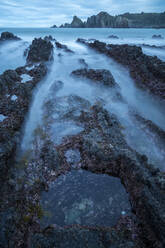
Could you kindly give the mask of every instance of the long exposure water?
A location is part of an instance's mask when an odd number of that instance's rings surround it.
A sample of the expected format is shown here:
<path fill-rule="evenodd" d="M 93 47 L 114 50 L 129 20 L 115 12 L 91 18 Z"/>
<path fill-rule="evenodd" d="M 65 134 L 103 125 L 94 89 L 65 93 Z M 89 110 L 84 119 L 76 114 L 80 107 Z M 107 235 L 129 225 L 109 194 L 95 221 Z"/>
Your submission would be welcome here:
<path fill-rule="evenodd" d="M 132 116 L 133 112 L 137 113 L 146 119 L 151 121 L 164 130 L 165 130 L 165 108 L 158 99 L 151 97 L 148 93 L 136 88 L 135 84 L 129 73 L 128 69 L 120 65 L 113 60 L 95 52 L 82 45 L 75 42 L 78 37 L 99 39 L 108 43 L 121 44 L 134 44 L 142 46 L 143 52 L 149 55 L 157 56 L 161 59 L 165 61 L 164 48 L 146 47 L 142 44 L 158 46 L 165 46 L 165 40 L 158 40 L 152 39 L 152 35 L 156 34 L 160 34 L 165 37 L 165 29 L 158 30 L 150 29 L 47 29 L 11 29 L 7 29 L 23 39 L 23 41 L 5 44 L 0 49 L 0 56 L 5 57 L 5 61 L 0 59 L 0 66 L 1 72 L 7 69 L 12 69 L 25 64 L 25 57 L 22 56 L 25 49 L 35 37 L 43 37 L 47 35 L 51 35 L 56 39 L 67 46 L 75 52 L 72 54 L 54 49 L 54 59 L 49 66 L 49 72 L 45 79 L 40 82 L 33 94 L 33 99 L 30 110 L 27 116 L 24 128 L 24 135 L 21 148 L 24 152 L 32 145 L 34 130 L 40 125 L 45 126 L 45 114 L 43 110 L 46 103 L 52 96 L 52 88 L 59 82 L 59 87 L 55 94 L 58 103 L 61 109 L 64 109 L 68 103 L 66 99 L 70 96 L 78 96 L 93 104 L 97 102 L 103 102 L 106 109 L 111 113 L 115 114 L 123 126 L 123 133 L 128 144 L 140 153 L 146 155 L 151 163 L 163 170 L 164 170 L 165 150 L 162 145 L 157 143 L 154 134 L 145 127 L 138 124 Z M 116 101 L 112 90 L 96 84 L 92 84 L 90 81 L 75 78 L 70 75 L 72 71 L 82 67 L 79 59 L 84 59 L 90 69 L 105 69 L 110 70 L 116 82 L 119 86 L 123 101 Z M 75 173 L 71 173 L 69 179 L 64 180 L 60 178 L 56 186 L 57 194 L 57 198 L 52 196 L 55 189 L 51 190 L 44 199 L 47 205 L 51 205 L 51 208 L 59 208 L 57 202 L 51 203 L 57 199 L 60 201 L 60 197 L 65 197 L 72 188 L 76 179 L 79 183 L 79 189 L 75 187 L 73 191 L 75 195 L 82 191 L 80 189 L 84 185 L 84 177 L 88 178 L 87 182 L 90 186 L 90 181 L 94 180 L 93 192 L 99 188 L 97 183 L 98 177 L 93 175 L 88 175 L 82 172 L 81 176 Z M 76 200 L 71 196 L 73 202 L 67 203 L 63 200 L 63 204 L 68 205 L 68 209 L 63 205 L 65 216 L 60 217 L 60 214 L 54 217 L 59 224 L 63 219 L 63 224 L 81 223 L 88 224 L 88 216 L 84 209 L 85 206 L 86 211 L 93 211 L 94 200 L 84 195 L 84 198 L 81 198 L 82 204 L 77 205 Z M 83 127 L 77 126 L 70 121 L 61 123 L 56 122 L 52 124 L 52 138 L 55 144 L 60 144 L 62 138 L 69 134 L 76 134 L 82 131 Z M 105 180 L 106 184 L 101 184 L 103 191 L 99 192 L 102 196 L 107 197 L 107 185 L 112 189 L 113 195 L 118 186 L 111 187 L 113 179 L 109 181 L 105 176 L 102 182 Z M 116 40 L 111 40 L 107 37 L 112 34 L 116 35 L 120 38 Z M 82 221 L 79 212 L 85 213 L 84 221 Z M 126 211 L 121 206 L 117 212 Z M 78 210 L 75 214 L 73 206 Z M 65 187 L 58 188 L 62 183 Z M 64 191 L 60 196 L 60 189 Z M 90 220 L 96 224 L 97 220 Z M 129 213 L 129 207 L 126 205 L 127 209 Z M 105 210 L 105 217 L 108 210 Z M 108 195 L 110 200 L 112 195 Z M 114 181 L 115 186 L 118 182 Z M 0 29 L 1 32 L 6 29 Z M 51 199 L 49 203 L 48 197 Z"/>

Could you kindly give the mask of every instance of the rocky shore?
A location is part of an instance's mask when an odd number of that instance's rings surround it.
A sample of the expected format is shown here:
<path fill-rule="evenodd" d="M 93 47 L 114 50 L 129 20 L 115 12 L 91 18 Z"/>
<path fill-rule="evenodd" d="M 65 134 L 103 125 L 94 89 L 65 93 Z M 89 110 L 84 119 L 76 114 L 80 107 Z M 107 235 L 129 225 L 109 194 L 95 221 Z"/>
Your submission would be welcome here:
<path fill-rule="evenodd" d="M 90 42 L 86 40 L 82 39 L 78 39 L 77 42 L 79 42 L 88 46 L 88 47 L 93 49 L 108 56 L 109 57 L 114 59 L 119 63 L 129 68 L 130 72 L 130 74 L 135 81 L 135 82 L 137 86 L 146 90 L 157 96 L 158 96 L 164 100 L 165 98 L 165 86 L 164 82 L 165 74 L 165 63 L 156 57 L 148 56 L 143 53 L 141 48 L 136 46 L 124 45 L 114 45 L 108 44 L 98 41 Z"/>
<path fill-rule="evenodd" d="M 53 49 L 61 49 L 69 54 L 75 54 L 65 45 L 61 44 L 50 36 L 44 38 L 34 39 L 32 43 L 26 52 L 26 65 L 15 70 L 7 70 L 0 77 L 0 180 L 1 184 L 0 195 L 0 247 L 6 248 L 15 247 L 26 248 L 81 247 L 110 248 L 114 247 L 143 248 L 163 248 L 165 244 L 165 218 L 164 214 L 165 198 L 165 174 L 148 162 L 148 158 L 144 155 L 138 153 L 127 144 L 123 131 L 123 127 L 115 114 L 108 112 L 101 100 L 93 104 L 85 98 L 81 97 L 76 93 L 63 96 L 57 96 L 58 91 L 63 88 L 63 82 L 55 79 L 50 91 L 51 97 L 45 99 L 42 109 L 43 114 L 42 124 L 35 129 L 33 135 L 33 140 L 29 149 L 18 155 L 23 134 L 23 129 L 30 106 L 34 90 L 49 72 L 47 62 L 51 63 L 53 56 Z M 128 203 L 126 197 L 116 194 L 116 200 L 119 204 L 122 198 L 122 205 L 129 209 L 131 213 L 119 213 L 118 220 L 115 225 L 106 226 L 102 225 L 85 225 L 81 224 L 60 226 L 55 223 L 43 227 L 42 220 L 49 215 L 44 209 L 42 203 L 43 193 L 49 192 L 61 176 L 80 170 L 98 175 L 106 175 L 110 177 L 119 179 L 129 198 Z M 130 72 L 138 87 L 145 89 L 164 100 L 165 96 L 164 80 L 165 76 L 165 64 L 156 57 L 151 57 L 144 55 L 140 47 L 125 45 L 108 45 L 99 41 L 88 41 L 78 38 L 78 42 L 110 57 L 129 68 Z M 120 87 L 109 70 L 90 68 L 84 59 L 78 59 L 83 68 L 72 71 L 70 76 L 77 79 L 87 79 L 89 84 L 104 86 L 107 91 L 114 91 L 118 101 L 123 101 Z M 165 132 L 151 121 L 147 120 L 137 113 L 132 113 L 132 117 L 140 124 L 144 125 L 154 133 L 163 145 L 165 141 Z M 84 204 L 88 205 L 93 204 L 92 199 L 88 199 L 83 203 L 79 204 L 76 217 L 80 219 L 79 212 L 85 209 Z M 99 214 L 87 211 L 86 215 L 88 219 Z M 73 127 L 74 133 L 67 134 L 68 124 Z M 55 129 L 61 126 L 62 135 Z M 74 218 L 72 210 L 68 218 Z M 113 216 L 110 206 L 106 206 L 109 210 Z M 68 201 L 72 201 L 68 192 Z"/>

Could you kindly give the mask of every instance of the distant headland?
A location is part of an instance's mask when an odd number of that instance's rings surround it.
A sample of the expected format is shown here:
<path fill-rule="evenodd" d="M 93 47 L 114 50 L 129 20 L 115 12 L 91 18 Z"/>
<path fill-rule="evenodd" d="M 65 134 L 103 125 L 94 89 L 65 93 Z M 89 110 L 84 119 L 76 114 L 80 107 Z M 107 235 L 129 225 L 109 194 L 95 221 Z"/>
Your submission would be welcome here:
<path fill-rule="evenodd" d="M 96 15 L 91 16 L 87 19 L 88 20 L 83 22 L 79 17 L 75 16 L 74 16 L 72 21 L 69 25 L 69 23 L 62 24 L 59 28 L 165 28 L 165 12 L 159 13 L 143 13 L 145 12 L 137 13 L 126 13 L 121 15 L 113 16 L 109 14 L 106 12 L 101 12 Z M 56 27 L 58 26 L 54 25 L 50 28 L 58 28 Z"/>

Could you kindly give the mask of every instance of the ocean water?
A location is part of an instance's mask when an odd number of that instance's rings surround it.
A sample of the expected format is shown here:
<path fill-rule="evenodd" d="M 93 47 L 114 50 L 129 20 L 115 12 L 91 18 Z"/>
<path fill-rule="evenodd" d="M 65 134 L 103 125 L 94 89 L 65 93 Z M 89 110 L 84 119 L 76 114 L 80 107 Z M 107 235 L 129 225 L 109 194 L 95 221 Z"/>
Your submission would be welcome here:
<path fill-rule="evenodd" d="M 56 80 L 63 81 L 63 88 L 57 94 L 62 97 L 74 94 L 86 99 L 92 104 L 103 99 L 105 102 L 105 107 L 111 112 L 115 113 L 125 129 L 125 134 L 127 142 L 134 148 L 141 153 L 146 154 L 151 162 L 156 163 L 158 167 L 163 167 L 163 161 L 165 154 L 164 150 L 155 144 L 155 138 L 143 129 L 138 126 L 131 118 L 129 112 L 132 110 L 137 112 L 142 116 L 152 121 L 161 128 L 165 130 L 164 106 L 159 100 L 136 88 L 133 79 L 130 77 L 128 69 L 118 64 L 112 59 L 106 58 L 105 56 L 88 49 L 84 46 L 75 42 L 77 38 L 99 39 L 108 43 L 119 44 L 133 44 L 142 46 L 143 52 L 149 55 L 156 56 L 165 61 L 165 29 L 63 29 L 41 28 L 1 28 L 0 32 L 9 31 L 22 38 L 22 41 L 6 42 L 0 46 L 0 73 L 8 69 L 13 69 L 25 65 L 26 61 L 24 54 L 25 49 L 29 46 L 32 40 L 36 37 L 43 37 L 47 35 L 51 35 L 57 40 L 66 45 L 76 53 L 71 55 L 62 52 L 62 56 L 57 56 L 60 50 L 54 49 L 54 60 L 49 69 L 49 73 L 44 81 L 41 82 L 34 92 L 34 96 L 25 126 L 25 134 L 23 140 L 23 146 L 27 146 L 33 136 L 33 132 L 43 118 L 42 110 L 45 99 L 49 98 L 50 89 Z M 79 59 L 84 59 L 91 69 L 106 69 L 110 70 L 121 90 L 121 94 L 125 102 L 123 103 L 114 101 L 112 93 L 103 87 L 99 88 L 99 86 L 89 84 L 89 82 L 79 79 L 73 79 L 70 75 L 72 71 L 77 69 L 83 66 L 79 63 Z M 164 39 L 151 39 L 155 35 L 161 34 Z M 109 39 L 108 35 L 117 35 L 120 39 Z M 73 125 L 75 131 L 82 128 Z M 153 45 L 159 47 L 148 47 L 142 45 Z M 61 125 L 56 124 L 57 131 L 54 131 L 58 133 L 58 127 Z M 72 133 L 72 129 L 68 128 L 68 131 Z M 71 125 L 64 123 L 67 126 Z"/>
<path fill-rule="evenodd" d="M 51 35 L 60 42 L 66 45 L 75 52 L 72 54 L 54 49 L 54 60 L 49 66 L 49 74 L 37 86 L 33 93 L 33 98 L 30 109 L 24 124 L 24 136 L 22 140 L 21 149 L 23 152 L 32 147 L 34 132 L 40 125 L 44 129 L 48 123 L 52 132 L 49 134 L 54 144 L 60 144 L 66 135 L 74 135 L 82 131 L 83 127 L 79 126 L 71 120 L 61 121 L 60 117 L 67 113 L 76 106 L 75 116 L 79 116 L 83 106 L 72 101 L 72 106 L 68 99 L 76 97 L 83 99 L 87 106 L 88 104 L 103 103 L 104 107 L 111 113 L 115 114 L 123 126 L 123 134 L 126 140 L 131 147 L 140 153 L 146 155 L 151 163 L 165 171 L 165 148 L 156 138 L 154 134 L 143 125 L 139 125 L 132 117 L 131 113 L 135 112 L 154 123 L 165 131 L 165 107 L 160 100 L 137 88 L 129 73 L 128 69 L 120 65 L 113 60 L 92 50 L 80 44 L 76 43 L 76 38 L 98 39 L 107 43 L 120 44 L 133 44 L 141 46 L 145 54 L 156 56 L 165 61 L 165 48 L 146 47 L 141 45 L 145 44 L 157 46 L 165 46 L 165 39 L 160 40 L 152 39 L 152 35 L 156 34 L 160 34 L 165 38 L 165 29 L 63 29 L 38 28 L 1 28 L 0 32 L 5 31 L 9 31 L 22 38 L 22 40 L 17 42 L 9 42 L 0 46 L 0 73 L 8 69 L 13 69 L 26 63 L 26 59 L 24 56 L 24 51 L 35 37 L 43 37 L 47 35 Z M 59 224 L 74 224 L 79 223 L 88 224 L 88 210 L 90 214 L 91 221 L 97 225 L 98 219 L 92 216 L 99 215 L 99 222 L 104 223 L 105 217 L 109 210 L 101 211 L 98 206 L 98 213 L 90 212 L 95 210 L 93 197 L 98 190 L 98 197 L 95 202 L 99 202 L 99 192 L 102 200 L 108 197 L 110 207 L 113 201 L 117 199 L 116 205 L 122 204 L 115 215 L 119 215 L 129 209 L 128 198 L 125 202 L 118 197 L 124 191 L 119 181 L 113 188 L 112 178 L 103 177 L 99 177 L 99 185 L 97 175 L 71 173 L 66 179 L 62 177 L 54 186 L 49 193 L 43 197 L 44 207 L 48 210 L 62 207 L 63 212 L 53 213 L 54 219 L 44 221 L 49 224 L 56 220 Z M 120 87 L 120 91 L 123 101 L 119 101 L 115 99 L 113 90 L 107 88 L 93 83 L 89 80 L 79 79 L 71 77 L 71 72 L 82 67 L 79 59 L 84 59 L 90 68 L 95 69 L 105 69 L 110 70 L 116 82 Z M 93 180 L 95 186 L 90 187 L 90 191 L 82 191 L 82 199 L 74 198 L 76 194 L 81 196 L 81 190 L 76 191 L 78 183 L 82 190 L 85 178 L 89 179 L 88 185 Z M 51 113 L 45 111 L 47 102 L 53 100 L 55 105 Z M 108 35 L 117 35 L 120 39 L 109 39 Z M 69 162 L 72 159 L 69 150 L 66 156 Z M 78 163 L 77 157 L 80 151 L 76 151 L 76 158 L 75 163 Z M 56 202 L 56 189 L 58 197 L 58 202 Z M 22 82 L 26 83 L 27 79 L 25 77 Z M 84 212 L 86 217 L 82 221 Z M 100 192 L 100 184 L 103 190 Z M 64 201 L 67 196 L 68 201 Z M 112 220 L 110 221 L 107 225 L 111 224 Z M 106 185 L 103 183 L 106 179 Z M 61 56 L 57 55 L 61 52 Z M 75 216 L 75 208 L 77 212 Z"/>

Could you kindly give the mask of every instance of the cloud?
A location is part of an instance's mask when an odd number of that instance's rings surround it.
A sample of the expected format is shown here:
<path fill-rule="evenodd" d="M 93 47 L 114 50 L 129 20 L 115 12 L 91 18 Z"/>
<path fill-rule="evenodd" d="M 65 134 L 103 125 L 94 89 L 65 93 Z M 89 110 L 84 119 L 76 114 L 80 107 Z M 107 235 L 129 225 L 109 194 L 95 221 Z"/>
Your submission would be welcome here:
<path fill-rule="evenodd" d="M 96 14 L 101 11 L 105 11 L 112 15 L 120 14 L 127 12 L 161 12 L 165 11 L 165 0 L 127 0 L 123 5 L 123 0 L 92 0 L 88 1 L 84 0 L 37 0 L 0 0 L 0 27 L 16 27 L 14 26 L 22 27 L 46 27 L 50 26 L 54 24 L 59 25 L 66 22 L 71 22 L 73 16 L 76 15 L 85 20 L 88 16 Z"/>

